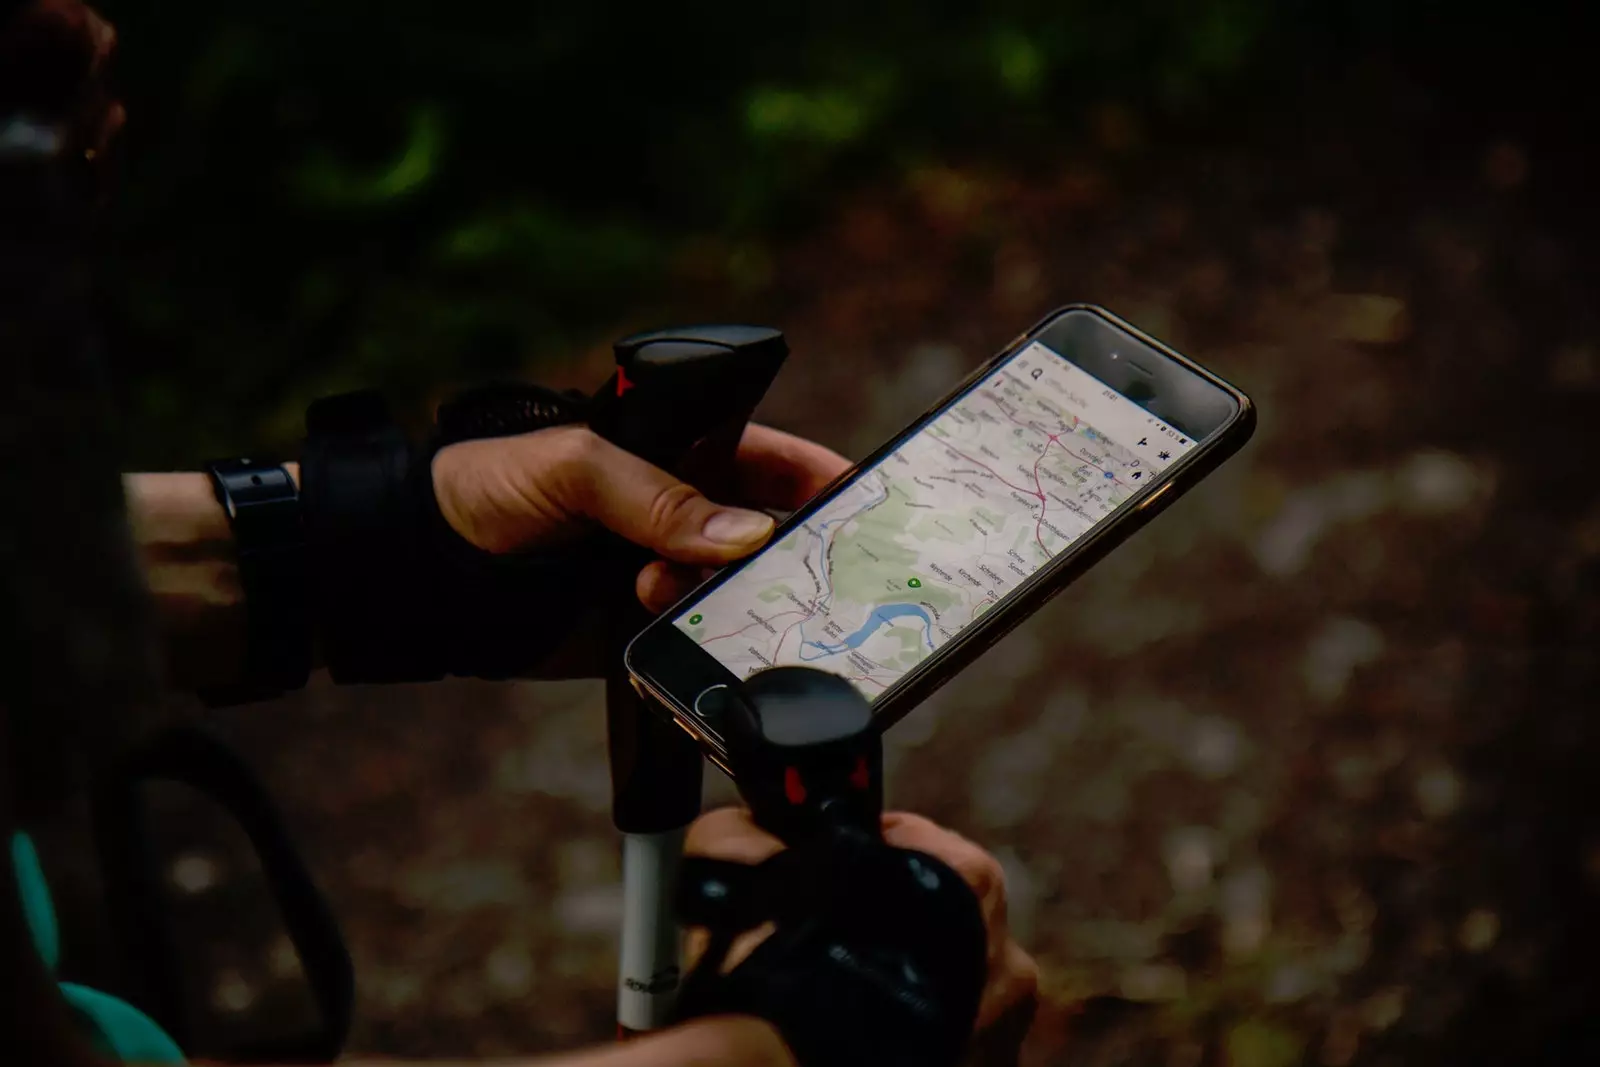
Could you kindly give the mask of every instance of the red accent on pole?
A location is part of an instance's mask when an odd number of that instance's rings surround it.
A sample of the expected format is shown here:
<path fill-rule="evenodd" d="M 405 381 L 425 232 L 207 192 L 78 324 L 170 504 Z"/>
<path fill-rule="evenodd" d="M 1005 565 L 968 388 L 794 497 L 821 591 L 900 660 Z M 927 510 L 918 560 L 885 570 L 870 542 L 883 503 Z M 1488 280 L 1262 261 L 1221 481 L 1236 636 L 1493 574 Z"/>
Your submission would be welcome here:
<path fill-rule="evenodd" d="M 617 381 L 616 392 L 619 397 L 625 394 L 625 392 L 634 387 L 634 383 L 628 380 L 624 368 L 619 366 L 617 370 Z"/>
<path fill-rule="evenodd" d="M 798 805 L 804 803 L 807 793 L 805 786 L 797 769 L 793 767 L 788 767 L 785 772 L 785 793 L 788 800 L 792 805 Z"/>

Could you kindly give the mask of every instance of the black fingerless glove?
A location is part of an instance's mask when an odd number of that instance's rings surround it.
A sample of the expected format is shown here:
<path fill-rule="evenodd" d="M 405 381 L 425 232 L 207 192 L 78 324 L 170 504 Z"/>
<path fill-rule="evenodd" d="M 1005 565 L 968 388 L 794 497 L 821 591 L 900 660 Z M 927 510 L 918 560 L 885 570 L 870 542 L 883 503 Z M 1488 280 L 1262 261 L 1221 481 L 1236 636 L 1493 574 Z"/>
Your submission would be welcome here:
<path fill-rule="evenodd" d="M 460 441 L 519 434 L 584 420 L 584 397 L 530 386 L 506 385 L 477 389 L 440 408 L 433 436 L 424 445 L 411 444 L 376 393 L 356 393 L 317 402 L 308 412 L 301 481 L 313 617 L 330 675 L 340 684 L 432 681 L 450 675 L 502 679 L 525 673 L 592 608 L 595 567 L 603 565 L 606 547 L 596 542 L 532 554 L 495 554 L 478 549 L 455 532 L 438 508 L 431 463 L 438 450 Z"/>
<path fill-rule="evenodd" d="M 960 1061 L 974 1025 L 987 976 L 986 927 L 975 895 L 955 871 L 931 855 L 890 847 L 865 835 L 845 834 L 791 848 L 756 867 L 695 857 L 685 860 L 678 903 L 682 922 L 711 930 L 711 945 L 681 989 L 676 1012 L 681 1020 L 724 1013 L 755 1016 L 774 1024 L 803 1067 L 952 1067 Z M 770 920 L 777 930 L 731 972 L 720 974 L 732 940 Z"/>

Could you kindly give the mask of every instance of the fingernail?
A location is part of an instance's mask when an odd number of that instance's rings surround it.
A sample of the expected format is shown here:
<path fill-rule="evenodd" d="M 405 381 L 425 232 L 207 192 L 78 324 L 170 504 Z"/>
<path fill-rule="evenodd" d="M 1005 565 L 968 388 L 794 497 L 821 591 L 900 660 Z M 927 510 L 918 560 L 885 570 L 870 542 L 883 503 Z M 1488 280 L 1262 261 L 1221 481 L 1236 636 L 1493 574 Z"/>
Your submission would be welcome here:
<path fill-rule="evenodd" d="M 706 522 L 702 530 L 703 537 L 712 542 L 727 545 L 745 545 L 758 543 L 766 538 L 773 529 L 774 523 L 770 517 L 762 513 L 735 509 L 717 511 Z"/>

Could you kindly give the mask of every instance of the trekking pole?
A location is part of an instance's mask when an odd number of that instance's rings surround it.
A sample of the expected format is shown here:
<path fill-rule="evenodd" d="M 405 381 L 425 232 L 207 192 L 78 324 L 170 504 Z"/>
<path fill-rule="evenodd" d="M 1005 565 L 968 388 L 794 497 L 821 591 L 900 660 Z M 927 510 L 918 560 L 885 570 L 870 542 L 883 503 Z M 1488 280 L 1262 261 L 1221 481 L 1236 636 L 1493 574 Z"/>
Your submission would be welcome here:
<path fill-rule="evenodd" d="M 958 872 L 934 856 L 889 845 L 883 833 L 883 743 L 868 700 L 847 678 L 810 667 L 770 667 L 717 690 L 715 714 L 727 751 L 727 764 L 755 823 L 791 847 L 756 864 L 698 855 L 684 859 L 677 899 L 681 920 L 707 931 L 704 953 L 678 993 L 677 1016 L 690 1019 L 735 1012 L 763 1018 L 775 1027 L 798 1061 L 811 1063 L 952 1065 L 964 1061 L 987 979 L 988 934 L 980 901 Z M 764 928 L 772 930 L 757 949 L 729 970 L 730 955 L 741 937 Z"/>
<path fill-rule="evenodd" d="M 632 565 L 619 568 L 618 586 L 606 591 L 607 721 L 614 823 L 623 836 L 624 911 L 619 954 L 618 1037 L 623 1039 L 667 1024 L 681 976 L 679 928 L 673 913 L 673 894 L 686 828 L 700 813 L 704 760 L 696 743 L 635 689 L 622 662 L 626 645 L 651 619 L 635 595 L 635 576 L 650 556 L 634 550 Z M 588 422 L 596 434 L 657 466 L 680 474 L 692 451 L 696 469 L 707 472 L 695 485 L 714 499 L 728 499 L 734 454 L 748 420 L 783 364 L 789 350 L 780 331 L 761 327 L 713 325 L 632 335 L 615 344 L 616 372 L 593 398 Z"/>

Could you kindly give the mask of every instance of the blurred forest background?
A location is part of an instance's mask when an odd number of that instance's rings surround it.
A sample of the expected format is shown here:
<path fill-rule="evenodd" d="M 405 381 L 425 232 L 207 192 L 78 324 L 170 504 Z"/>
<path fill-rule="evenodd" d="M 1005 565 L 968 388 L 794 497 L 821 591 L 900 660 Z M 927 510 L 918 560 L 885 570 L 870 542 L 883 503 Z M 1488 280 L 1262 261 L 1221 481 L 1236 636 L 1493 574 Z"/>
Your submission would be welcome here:
<path fill-rule="evenodd" d="M 1045 965 L 1046 997 L 1024 1063 L 1169 1067 L 1597 1062 L 1600 836 L 1593 784 L 1600 498 L 1589 462 L 1600 373 L 1594 93 L 1582 37 L 1553 4 L 1520 8 L 1376 0 L 734 4 L 491 4 L 120 1 L 103 6 L 121 31 L 129 156 L 106 277 L 107 321 L 129 409 L 128 464 L 149 469 L 248 451 L 293 452 L 307 400 L 347 386 L 381 385 L 419 418 L 452 386 L 506 375 L 588 387 L 602 380 L 614 336 L 667 321 L 753 320 L 785 327 L 796 351 L 763 416 L 858 457 L 895 431 L 968 369 L 1056 304 L 1098 301 L 1240 383 L 1263 411 L 1255 444 L 891 733 L 891 795 L 992 847 L 1006 864 L 1019 934 Z M 361 990 L 355 1051 L 421 1057 L 543 1052 L 609 1037 L 619 901 L 598 686 L 575 683 L 311 692 L 215 720 L 273 783 L 352 940 Z M 294 967 L 239 844 L 192 804 L 170 797 L 170 879 L 196 969 L 196 1031 L 208 1052 L 302 1016 Z M 66 911 L 69 973 L 114 987 L 78 828 L 43 839 Z"/>

